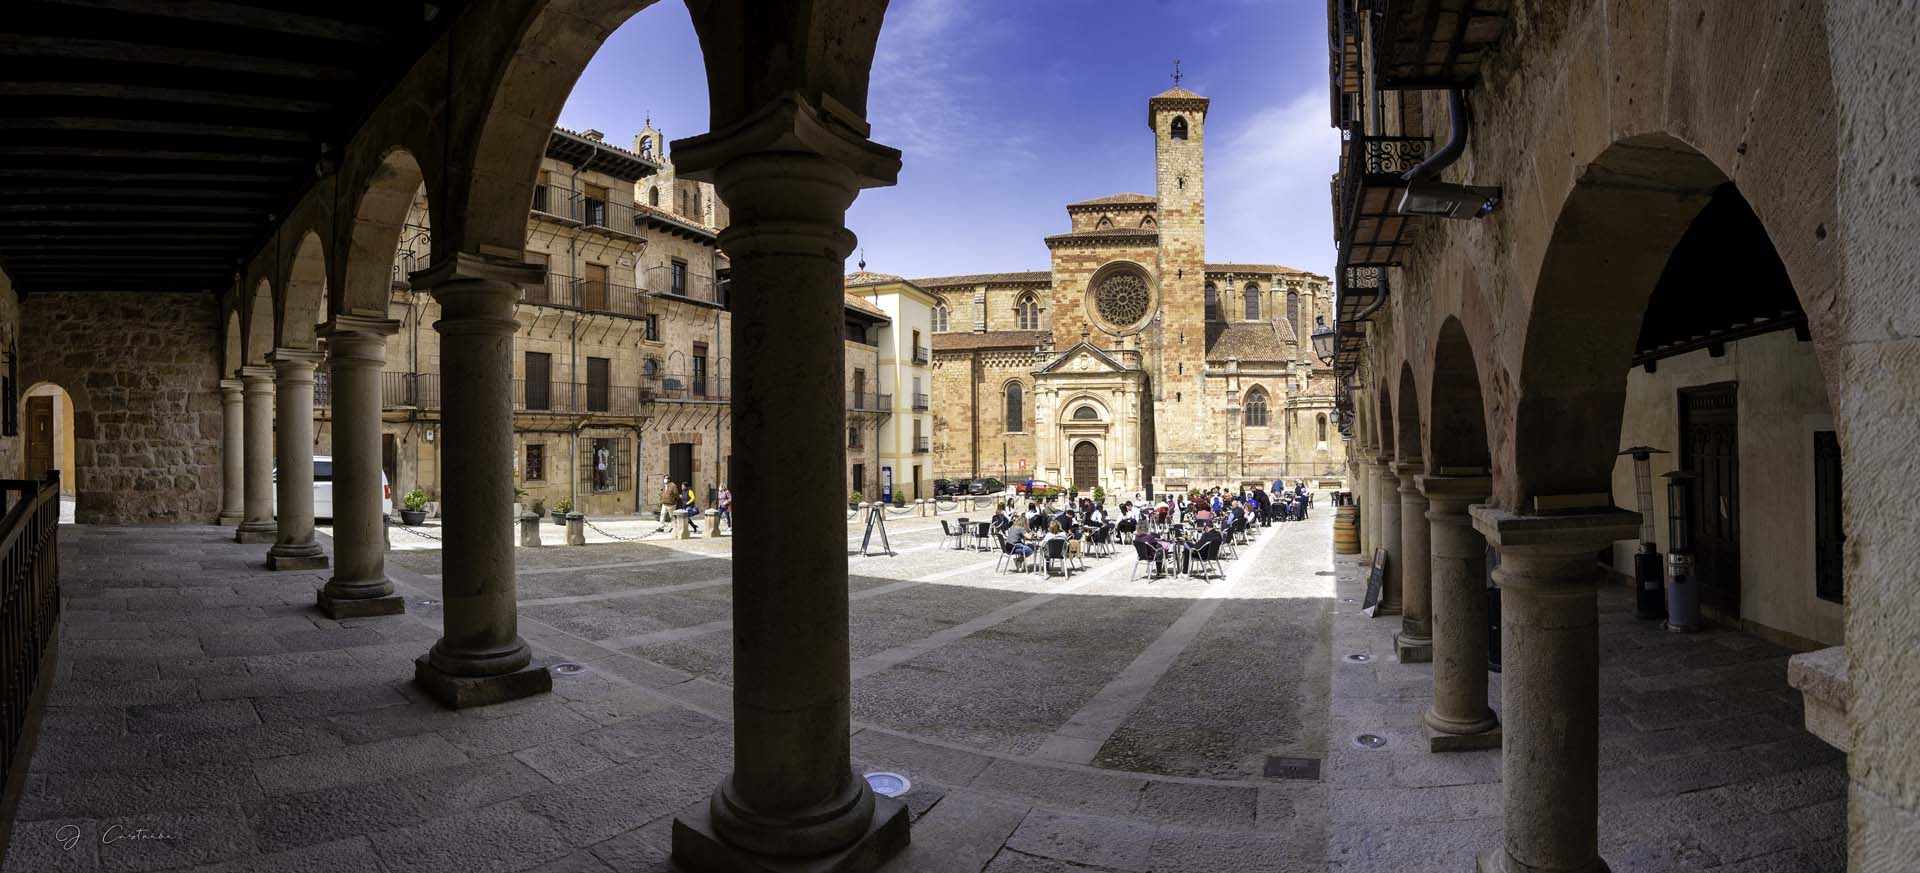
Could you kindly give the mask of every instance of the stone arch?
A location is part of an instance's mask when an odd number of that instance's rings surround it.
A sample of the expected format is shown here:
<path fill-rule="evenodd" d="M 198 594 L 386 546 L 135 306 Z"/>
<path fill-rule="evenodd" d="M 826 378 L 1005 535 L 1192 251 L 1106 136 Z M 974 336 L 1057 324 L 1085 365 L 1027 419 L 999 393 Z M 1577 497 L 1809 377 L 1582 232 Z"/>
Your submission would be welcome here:
<path fill-rule="evenodd" d="M 301 235 L 287 267 L 275 319 L 273 342 L 276 348 L 312 349 L 318 347 L 314 328 L 324 316 L 324 306 L 330 284 L 325 246 L 318 232 L 310 230 Z"/>
<path fill-rule="evenodd" d="M 1496 484 L 1496 500 L 1507 507 L 1525 507 L 1538 495 L 1608 493 L 1634 347 L 1650 298 L 1676 246 L 1716 190 L 1732 181 L 1704 154 L 1664 133 L 1619 139 L 1586 167 L 1564 202 L 1541 260 L 1530 304 L 1506 457 L 1496 459 L 1515 474 Z M 1775 244 L 1814 333 L 1816 354 L 1831 396 L 1838 366 L 1818 351 L 1837 347 L 1820 339 L 1833 327 L 1822 318 L 1821 300 L 1801 289 L 1830 289 L 1836 280 L 1812 252 Z M 1750 201 L 1773 243 L 1784 223 Z"/>
<path fill-rule="evenodd" d="M 243 337 L 244 351 L 241 366 L 265 366 L 267 353 L 273 348 L 275 315 L 274 298 L 271 282 L 263 277 L 258 280 L 252 293 L 247 299 L 243 323 L 245 330 Z"/>
<path fill-rule="evenodd" d="M 1170 124 L 1169 131 L 1170 138 L 1178 140 L 1184 140 L 1188 139 L 1188 124 L 1184 116 L 1175 116 Z"/>
<path fill-rule="evenodd" d="M 1077 393 L 1061 404 L 1059 408 L 1067 411 L 1067 421 L 1099 421 L 1104 422 L 1113 420 L 1111 410 L 1105 402 L 1092 393 Z M 1095 415 L 1091 418 L 1081 418 L 1078 414 L 1082 408 L 1091 408 Z"/>
<path fill-rule="evenodd" d="M 1113 222 L 1110 216 L 1103 215 L 1096 221 L 1095 229 L 1104 229 L 1113 227 Z"/>
<path fill-rule="evenodd" d="M 1402 462 L 1420 461 L 1423 457 L 1422 424 L 1418 399 L 1419 394 L 1410 360 L 1401 363 L 1397 396 L 1399 400 L 1392 426 L 1394 430 L 1395 458 Z"/>
<path fill-rule="evenodd" d="M 1449 316 L 1442 323 L 1436 343 L 1428 403 L 1428 434 L 1425 442 L 1427 467 L 1430 471 L 1442 466 L 1490 469 L 1491 453 L 1487 436 L 1487 415 L 1472 343 L 1458 318 Z"/>
<path fill-rule="evenodd" d="M 534 4 L 499 37 L 512 55 L 491 83 L 485 113 L 471 142 L 470 174 L 459 192 L 450 194 L 448 214 L 464 223 L 448 230 L 444 251 L 523 251 L 526 216 L 541 159 L 555 123 L 581 72 L 616 28 L 657 0 L 549 0 Z M 712 128 L 719 132 L 794 94 L 811 108 L 839 104 L 861 119 L 866 115 L 870 69 L 888 0 L 844 0 L 808 5 L 788 14 L 773 16 L 751 5 L 701 3 L 688 5 L 705 60 Z"/>
<path fill-rule="evenodd" d="M 245 362 L 245 348 L 241 309 L 237 304 L 227 312 L 223 322 L 223 327 L 221 367 L 219 374 L 222 379 L 232 378 L 234 371 Z"/>
<path fill-rule="evenodd" d="M 393 282 L 392 267 L 409 211 L 424 188 L 424 173 L 412 154 L 402 146 L 388 149 L 369 174 L 348 221 L 346 260 L 342 272 L 344 280 L 329 301 L 331 311 L 385 318 Z"/>

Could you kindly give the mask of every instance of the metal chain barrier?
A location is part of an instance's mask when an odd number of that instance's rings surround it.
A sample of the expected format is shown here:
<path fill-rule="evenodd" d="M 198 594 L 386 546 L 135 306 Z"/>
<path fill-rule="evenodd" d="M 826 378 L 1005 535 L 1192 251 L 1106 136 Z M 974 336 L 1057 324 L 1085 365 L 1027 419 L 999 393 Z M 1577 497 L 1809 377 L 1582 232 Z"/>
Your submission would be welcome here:
<path fill-rule="evenodd" d="M 629 537 L 614 534 L 600 527 L 589 520 L 582 518 L 583 522 L 585 526 L 603 535 L 618 541 L 627 542 L 633 542 L 642 540 L 650 534 L 643 534 L 639 536 Z"/>

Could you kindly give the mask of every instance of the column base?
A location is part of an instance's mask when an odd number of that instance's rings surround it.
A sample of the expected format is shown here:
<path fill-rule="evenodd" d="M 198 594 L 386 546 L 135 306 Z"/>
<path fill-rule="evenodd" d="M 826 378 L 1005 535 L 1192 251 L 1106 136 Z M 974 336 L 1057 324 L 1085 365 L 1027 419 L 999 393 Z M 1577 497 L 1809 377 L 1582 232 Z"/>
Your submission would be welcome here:
<path fill-rule="evenodd" d="M 1496 721 L 1489 727 L 1482 730 L 1465 733 L 1456 733 L 1435 728 L 1430 722 L 1422 724 L 1422 728 L 1427 740 L 1429 751 L 1434 753 L 1499 749 L 1503 744 L 1503 737 L 1501 725 Z"/>
<path fill-rule="evenodd" d="M 428 655 L 420 655 L 416 660 L 414 683 L 436 701 L 451 709 L 463 709 L 505 702 L 552 691 L 552 678 L 547 665 L 535 662 L 509 673 L 479 677 L 458 676 L 444 672 L 430 663 Z"/>
<path fill-rule="evenodd" d="M 1403 632 L 1395 635 L 1395 640 L 1398 659 L 1403 663 L 1431 663 L 1433 654 L 1433 642 L 1431 638 L 1420 638 L 1410 637 Z"/>
<path fill-rule="evenodd" d="M 237 528 L 234 541 L 240 544 L 264 544 L 271 545 L 277 542 L 278 536 L 276 527 L 271 525 L 264 527 L 251 527 L 243 521 Z"/>
<path fill-rule="evenodd" d="M 1398 602 L 1389 603 L 1383 602 L 1376 606 L 1373 617 L 1376 618 L 1392 616 L 1400 616 L 1402 613 L 1402 605 Z"/>
<path fill-rule="evenodd" d="M 404 599 L 400 594 L 390 594 L 378 597 L 362 598 L 333 597 L 323 588 L 316 593 L 316 604 L 320 611 L 329 619 L 353 618 L 403 614 L 405 610 Z"/>
<path fill-rule="evenodd" d="M 317 545 L 311 544 L 282 551 L 277 546 L 269 551 L 266 560 L 266 568 L 273 571 L 281 571 L 323 569 L 329 567 L 329 559 Z"/>
<path fill-rule="evenodd" d="M 674 818 L 672 834 L 672 859 L 697 873 L 870 873 L 905 848 L 910 841 L 909 817 L 905 804 L 898 799 L 875 795 L 873 818 L 866 832 L 846 848 L 823 855 L 798 858 L 784 858 L 754 854 L 728 844 L 718 836 L 712 824 L 711 801 L 705 798 Z"/>
<path fill-rule="evenodd" d="M 1509 865 L 1509 859 L 1503 846 L 1481 852 L 1476 858 L 1475 873 L 1535 873 L 1535 869 L 1515 862 Z M 1612 873 L 1604 860 L 1596 857 L 1592 866 L 1582 870 L 1568 870 L 1563 873 Z"/>
<path fill-rule="evenodd" d="M 241 513 L 236 512 L 232 513 L 222 513 L 216 518 L 215 525 L 229 527 L 238 526 L 242 521 L 244 517 Z"/>

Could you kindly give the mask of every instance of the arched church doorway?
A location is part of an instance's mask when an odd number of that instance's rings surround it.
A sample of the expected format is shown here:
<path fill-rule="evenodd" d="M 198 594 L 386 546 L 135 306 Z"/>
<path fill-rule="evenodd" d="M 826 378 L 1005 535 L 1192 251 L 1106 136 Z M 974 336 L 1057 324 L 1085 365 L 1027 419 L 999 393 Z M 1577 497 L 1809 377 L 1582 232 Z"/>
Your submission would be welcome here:
<path fill-rule="evenodd" d="M 1073 486 L 1079 491 L 1089 491 L 1098 484 L 1098 449 L 1092 441 L 1080 441 L 1074 448 L 1072 454 Z"/>

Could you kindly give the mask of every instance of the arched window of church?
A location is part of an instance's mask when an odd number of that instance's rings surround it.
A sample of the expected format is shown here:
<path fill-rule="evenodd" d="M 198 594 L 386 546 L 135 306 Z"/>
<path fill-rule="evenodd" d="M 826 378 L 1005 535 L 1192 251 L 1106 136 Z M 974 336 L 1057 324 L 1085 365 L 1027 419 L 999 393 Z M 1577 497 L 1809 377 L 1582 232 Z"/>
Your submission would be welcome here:
<path fill-rule="evenodd" d="M 1007 432 L 1024 432 L 1023 404 L 1023 391 L 1020 382 L 1008 382 L 1005 388 L 1006 428 Z"/>
<path fill-rule="evenodd" d="M 657 186 L 649 186 L 648 195 L 649 206 L 655 207 L 659 207 L 659 190 Z"/>
<path fill-rule="evenodd" d="M 1327 417 L 1324 413 L 1317 416 L 1317 425 L 1318 441 L 1324 444 L 1327 440 Z"/>
<path fill-rule="evenodd" d="M 1259 287 L 1253 283 L 1248 283 L 1244 290 L 1244 311 L 1245 319 L 1249 321 L 1258 321 L 1260 317 L 1261 302 Z"/>
<path fill-rule="evenodd" d="M 949 332 L 949 310 L 944 301 L 936 304 L 932 316 L 932 331 L 936 333 Z"/>
<path fill-rule="evenodd" d="M 1248 392 L 1244 407 L 1244 419 L 1246 427 L 1267 427 L 1267 420 L 1268 406 L 1266 393 L 1261 389 L 1256 387 Z"/>
<path fill-rule="evenodd" d="M 1096 409 L 1089 405 L 1081 405 L 1074 412 L 1072 416 L 1073 420 L 1082 421 L 1091 421 L 1098 420 L 1099 415 Z"/>
<path fill-rule="evenodd" d="M 1017 324 L 1018 329 L 1025 330 L 1039 330 L 1039 308 L 1036 300 L 1032 294 L 1026 294 L 1021 296 L 1016 306 Z"/>
<path fill-rule="evenodd" d="M 1149 215 L 1142 218 L 1140 225 L 1143 228 L 1152 228 L 1156 226 L 1156 221 L 1154 217 Z"/>
<path fill-rule="evenodd" d="M 1205 285 L 1204 301 L 1205 313 L 1205 321 L 1219 321 L 1217 288 L 1211 281 Z"/>
<path fill-rule="evenodd" d="M 1173 120 L 1170 127 L 1170 135 L 1172 139 L 1185 140 L 1188 138 L 1188 125 L 1184 117 L 1176 116 Z"/>
<path fill-rule="evenodd" d="M 1299 315 L 1299 295 L 1297 291 L 1288 290 L 1286 303 L 1287 309 L 1288 329 L 1298 332 L 1300 326 Z"/>

